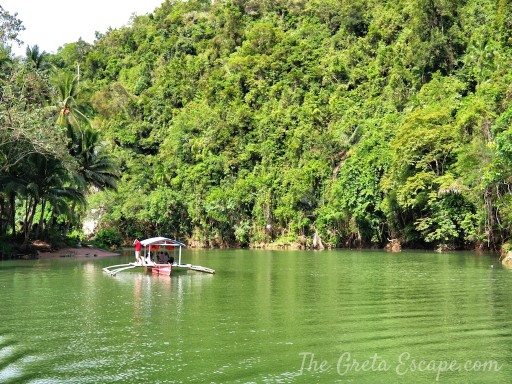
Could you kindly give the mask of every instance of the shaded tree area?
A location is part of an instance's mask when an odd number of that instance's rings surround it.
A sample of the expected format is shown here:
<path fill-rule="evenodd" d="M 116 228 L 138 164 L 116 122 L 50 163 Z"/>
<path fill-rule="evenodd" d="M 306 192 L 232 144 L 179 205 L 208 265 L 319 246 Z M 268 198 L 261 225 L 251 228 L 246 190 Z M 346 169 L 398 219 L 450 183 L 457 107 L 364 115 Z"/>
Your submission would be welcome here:
<path fill-rule="evenodd" d="M 0 138 L 0 256 L 4 257 L 18 251 L 28 253 L 34 240 L 44 240 L 56 244 L 65 242 L 71 232 L 77 233 L 72 240 L 75 244 L 81 232 L 81 217 L 86 206 L 86 196 L 96 189 L 114 189 L 119 176 L 116 163 L 108 153 L 97 131 L 86 116 L 87 112 L 80 97 L 79 76 L 47 54 L 36 46 L 26 48 L 26 57 L 13 57 L 9 43 L 18 42 L 17 33 L 23 29 L 20 21 L 0 8 L 0 37 L 2 41 L 0 48 Z"/>

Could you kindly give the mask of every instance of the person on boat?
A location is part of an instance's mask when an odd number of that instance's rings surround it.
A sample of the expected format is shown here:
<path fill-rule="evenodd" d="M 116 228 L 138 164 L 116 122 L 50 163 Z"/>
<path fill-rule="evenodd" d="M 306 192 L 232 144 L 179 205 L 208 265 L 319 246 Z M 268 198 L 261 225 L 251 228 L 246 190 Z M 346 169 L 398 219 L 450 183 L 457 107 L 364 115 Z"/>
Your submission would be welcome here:
<path fill-rule="evenodd" d="M 137 237 L 132 244 L 135 245 L 135 251 L 136 263 L 140 264 L 138 265 L 143 265 L 143 261 L 141 257 L 140 256 L 141 248 L 142 246 Z"/>
<path fill-rule="evenodd" d="M 173 264 L 174 262 L 174 257 L 170 256 L 168 252 L 165 252 L 165 263 L 169 264 Z"/>

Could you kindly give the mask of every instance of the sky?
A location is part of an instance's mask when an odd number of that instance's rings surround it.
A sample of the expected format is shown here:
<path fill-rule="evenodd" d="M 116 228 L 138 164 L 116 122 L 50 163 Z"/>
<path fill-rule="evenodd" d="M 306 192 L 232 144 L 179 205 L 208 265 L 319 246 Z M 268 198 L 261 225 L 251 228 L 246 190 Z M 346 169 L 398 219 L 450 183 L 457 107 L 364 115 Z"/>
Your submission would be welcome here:
<path fill-rule="evenodd" d="M 19 36 L 24 43 L 20 48 L 15 42 L 12 46 L 14 54 L 24 56 L 27 45 L 31 46 L 38 45 L 40 52 L 56 53 L 59 47 L 67 43 L 75 42 L 81 37 L 85 42 L 94 43 L 96 30 L 104 34 L 110 26 L 115 29 L 129 24 L 132 14 L 143 15 L 152 12 L 164 2 L 164 0 L 89 0 L 85 1 L 67 0 L 0 0 L 0 5 L 12 15 L 17 12 L 17 18 L 21 20 L 25 29 Z"/>

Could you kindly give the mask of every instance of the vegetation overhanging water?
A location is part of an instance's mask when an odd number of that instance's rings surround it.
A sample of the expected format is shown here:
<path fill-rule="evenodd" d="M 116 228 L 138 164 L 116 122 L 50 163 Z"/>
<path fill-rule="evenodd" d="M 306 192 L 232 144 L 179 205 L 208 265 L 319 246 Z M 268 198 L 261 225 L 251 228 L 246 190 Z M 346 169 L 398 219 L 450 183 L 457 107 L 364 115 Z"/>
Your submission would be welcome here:
<path fill-rule="evenodd" d="M 80 237 L 83 221 L 100 221 L 99 242 L 126 244 L 135 236 L 148 237 L 161 233 L 200 245 L 300 244 L 309 246 L 320 242 L 329 247 L 382 246 L 391 238 L 409 247 L 453 249 L 509 247 L 512 225 L 510 180 L 512 173 L 511 128 L 512 8 L 507 1 L 483 0 L 430 1 L 418 0 L 293 0 L 265 1 L 241 0 L 166 1 L 151 14 L 135 17 L 128 26 L 99 33 L 93 45 L 80 40 L 66 44 L 55 54 L 40 52 L 37 46 L 28 47 L 26 57 L 13 57 L 9 46 L 18 42 L 23 21 L 0 9 L 0 237 L 18 235 L 24 246 L 32 239 L 59 239 L 62 234 Z"/>

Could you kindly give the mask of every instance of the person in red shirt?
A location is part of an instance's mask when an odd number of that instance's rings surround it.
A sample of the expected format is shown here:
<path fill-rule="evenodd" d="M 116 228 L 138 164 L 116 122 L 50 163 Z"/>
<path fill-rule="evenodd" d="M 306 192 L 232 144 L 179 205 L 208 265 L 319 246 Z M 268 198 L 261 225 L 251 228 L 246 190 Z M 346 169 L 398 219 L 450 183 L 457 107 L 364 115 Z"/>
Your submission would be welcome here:
<path fill-rule="evenodd" d="M 141 244 L 137 237 L 132 244 L 135 245 L 135 251 L 136 263 L 138 263 L 140 265 L 144 264 L 143 263 L 140 255 L 141 249 Z"/>

